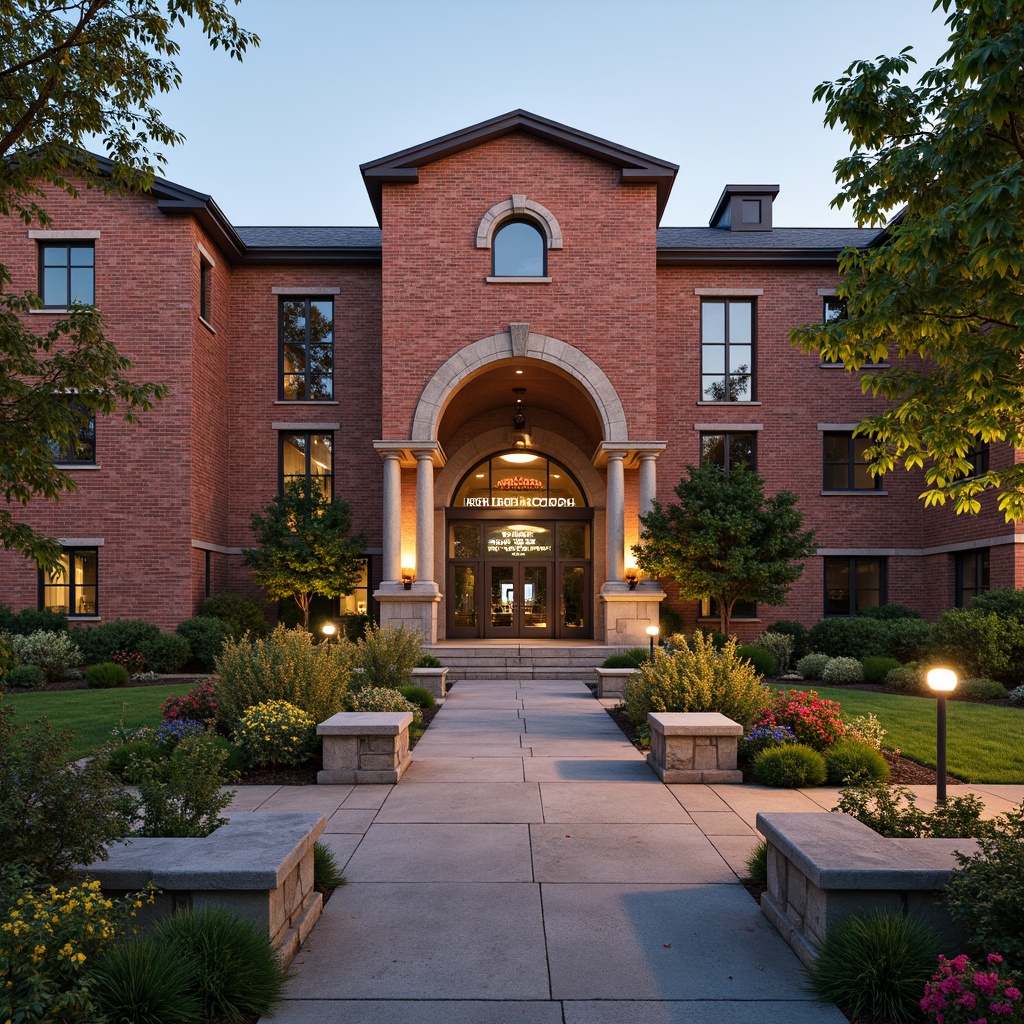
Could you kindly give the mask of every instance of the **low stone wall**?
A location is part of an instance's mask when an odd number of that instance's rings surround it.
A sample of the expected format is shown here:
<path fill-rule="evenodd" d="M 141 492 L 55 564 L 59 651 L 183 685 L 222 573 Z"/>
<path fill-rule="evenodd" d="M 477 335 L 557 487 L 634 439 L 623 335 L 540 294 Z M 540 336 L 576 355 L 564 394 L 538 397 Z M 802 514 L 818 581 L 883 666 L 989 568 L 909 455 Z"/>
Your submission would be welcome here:
<path fill-rule="evenodd" d="M 244 915 L 266 931 L 287 966 L 321 914 L 322 896 L 313 890 L 313 844 L 327 824 L 324 816 L 311 813 L 237 814 L 206 838 L 135 838 L 128 844 L 115 844 L 109 852 L 109 859 L 78 868 L 78 873 L 98 879 L 106 896 L 118 896 L 143 889 L 151 882 L 159 890 L 155 904 L 140 915 L 139 922 L 144 926 L 184 908 L 223 906 Z"/>
<path fill-rule="evenodd" d="M 850 815 L 839 813 L 758 813 L 755 825 L 767 842 L 767 891 L 761 897 L 761 910 L 808 967 L 814 963 L 814 946 L 823 942 L 830 929 L 848 915 L 879 909 L 917 916 L 932 925 L 947 943 L 947 952 L 961 951 L 964 935 L 954 926 L 939 897 L 955 865 L 954 850 L 970 855 L 978 847 L 972 839 L 886 839 Z"/>
<path fill-rule="evenodd" d="M 595 668 L 595 673 L 597 681 L 596 697 L 600 699 L 622 699 L 626 683 L 635 673 L 636 669 L 622 668 Z"/>
<path fill-rule="evenodd" d="M 321 784 L 396 784 L 412 760 L 409 739 L 409 727 L 413 720 L 412 712 L 340 712 L 317 726 L 317 734 L 323 738 L 323 769 L 318 772 L 317 782 Z"/>
<path fill-rule="evenodd" d="M 743 727 L 720 713 L 648 713 L 648 720 L 651 730 L 651 749 L 648 755 L 648 762 L 664 783 L 710 784 L 742 782 L 742 773 L 737 769 L 738 741 L 743 734 Z"/>

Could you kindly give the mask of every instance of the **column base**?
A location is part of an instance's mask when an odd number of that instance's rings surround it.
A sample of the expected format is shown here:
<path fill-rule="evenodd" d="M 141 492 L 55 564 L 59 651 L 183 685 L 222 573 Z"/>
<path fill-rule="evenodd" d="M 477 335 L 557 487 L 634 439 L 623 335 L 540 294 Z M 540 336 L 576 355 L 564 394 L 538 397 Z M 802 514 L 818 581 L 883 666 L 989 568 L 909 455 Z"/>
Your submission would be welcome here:
<path fill-rule="evenodd" d="M 414 582 L 408 590 L 400 581 L 384 581 L 374 593 L 380 609 L 380 624 L 383 629 L 389 626 L 400 626 L 421 631 L 427 644 L 434 644 L 437 640 L 437 618 L 441 595 L 437 586 L 433 581 Z"/>
<path fill-rule="evenodd" d="M 640 584 L 632 591 L 624 581 L 606 581 L 602 587 L 598 599 L 604 603 L 605 643 L 609 645 L 636 646 L 648 646 L 650 639 L 645 631 L 649 625 L 658 625 L 660 605 L 667 595 L 657 584 Z"/>

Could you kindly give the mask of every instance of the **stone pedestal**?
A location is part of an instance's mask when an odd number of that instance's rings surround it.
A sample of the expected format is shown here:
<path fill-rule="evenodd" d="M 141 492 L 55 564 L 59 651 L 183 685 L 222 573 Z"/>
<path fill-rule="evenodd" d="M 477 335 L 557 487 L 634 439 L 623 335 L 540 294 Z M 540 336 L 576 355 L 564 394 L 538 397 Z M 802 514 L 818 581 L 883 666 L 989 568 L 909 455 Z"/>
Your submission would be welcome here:
<path fill-rule="evenodd" d="M 647 760 L 664 783 L 686 783 L 697 784 L 742 782 L 742 774 L 737 768 L 738 740 L 743 734 L 743 727 L 720 713 L 648 713 L 648 720 L 651 730 L 651 749 Z"/>
<path fill-rule="evenodd" d="M 650 639 L 646 632 L 648 626 L 659 624 L 660 606 L 666 595 L 656 583 L 645 581 L 639 584 L 634 590 L 630 590 L 627 583 L 616 581 L 604 582 L 598 599 L 603 605 L 605 643 L 610 646 L 637 647 L 648 647 Z"/>
<path fill-rule="evenodd" d="M 597 682 L 596 697 L 600 699 L 622 699 L 624 692 L 624 688 L 629 679 L 634 675 L 636 670 L 627 668 L 595 668 Z"/>
<path fill-rule="evenodd" d="M 436 698 L 445 698 L 447 689 L 446 681 L 449 668 L 443 667 L 417 667 L 413 669 L 413 684 L 424 687 Z"/>
<path fill-rule="evenodd" d="M 409 727 L 414 719 L 412 713 L 342 712 L 317 725 L 317 734 L 323 738 L 323 767 L 316 780 L 321 784 L 396 784 L 412 760 L 409 742 Z"/>
<path fill-rule="evenodd" d="M 437 643 L 437 628 L 438 610 L 441 598 L 437 585 L 430 581 L 421 582 L 417 581 L 407 590 L 400 584 L 385 583 L 373 594 L 380 607 L 380 626 L 385 629 L 389 626 L 402 626 L 422 633 L 425 644 Z"/>

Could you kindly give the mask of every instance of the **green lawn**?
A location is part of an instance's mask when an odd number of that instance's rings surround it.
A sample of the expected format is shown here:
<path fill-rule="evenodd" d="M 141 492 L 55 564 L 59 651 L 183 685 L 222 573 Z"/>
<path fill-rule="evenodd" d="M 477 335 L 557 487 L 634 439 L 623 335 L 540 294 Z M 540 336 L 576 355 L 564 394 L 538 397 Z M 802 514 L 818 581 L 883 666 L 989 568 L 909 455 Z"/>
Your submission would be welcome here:
<path fill-rule="evenodd" d="M 158 685 L 95 690 L 81 690 L 49 692 L 5 693 L 2 701 L 15 708 L 18 721 L 24 725 L 44 715 L 55 728 L 66 728 L 73 731 L 74 739 L 69 751 L 69 759 L 76 759 L 86 755 L 110 739 L 111 730 L 123 719 L 126 727 L 135 728 L 146 725 L 157 726 L 161 720 L 159 705 L 170 695 L 184 695 L 194 687 L 191 683 L 163 686 Z"/>
<path fill-rule="evenodd" d="M 1024 784 L 1024 710 L 1012 707 L 998 707 L 977 703 L 947 701 L 947 767 L 951 774 L 968 782 Z M 840 702 L 845 717 L 874 713 L 888 733 L 883 741 L 886 747 L 900 750 L 903 755 L 922 764 L 934 767 L 936 762 L 936 706 L 935 699 L 868 692 L 854 689 L 821 687 L 808 684 L 807 688 L 816 689 L 820 696 Z"/>

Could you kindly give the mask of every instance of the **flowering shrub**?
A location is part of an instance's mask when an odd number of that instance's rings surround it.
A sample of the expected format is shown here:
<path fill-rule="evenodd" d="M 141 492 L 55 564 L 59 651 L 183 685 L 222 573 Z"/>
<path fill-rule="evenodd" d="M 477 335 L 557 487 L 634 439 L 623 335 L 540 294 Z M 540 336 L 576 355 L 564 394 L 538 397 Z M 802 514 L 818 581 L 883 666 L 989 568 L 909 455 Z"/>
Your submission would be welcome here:
<path fill-rule="evenodd" d="M 888 733 L 882 726 L 876 715 L 870 712 L 866 715 L 857 716 L 846 722 L 846 736 L 866 744 L 877 750 L 881 750 L 883 737 Z"/>
<path fill-rule="evenodd" d="M 316 723 L 307 713 L 285 701 L 267 701 L 251 707 L 245 711 L 240 720 L 236 732 L 236 740 L 247 761 L 254 765 L 300 765 L 308 758 L 311 744 L 315 734 Z"/>
<path fill-rule="evenodd" d="M 169 696 L 160 706 L 160 711 L 165 722 L 188 720 L 210 723 L 216 719 L 219 709 L 219 705 L 215 695 L 213 678 L 208 678 L 193 688 L 185 696 Z"/>
<path fill-rule="evenodd" d="M 154 895 L 135 894 L 116 902 L 102 896 L 99 881 L 86 881 L 76 885 L 34 888 L 26 878 L 8 878 L 0 927 L 0 976 L 7 981 L 0 989 L 0 1020 L 39 1021 L 92 1020 L 95 1008 L 89 985 L 89 973 L 100 954 L 127 930 L 129 920 L 145 902 L 153 903 Z"/>
<path fill-rule="evenodd" d="M 752 758 L 766 748 L 796 741 L 796 737 L 792 729 L 787 726 L 783 727 L 775 727 L 764 725 L 758 725 L 742 738 L 739 745 L 739 753 L 741 757 Z"/>
<path fill-rule="evenodd" d="M 841 717 L 839 703 L 821 698 L 816 691 L 800 691 L 794 690 L 778 691 L 776 698 L 768 707 L 757 725 L 771 727 L 790 727 L 798 742 L 806 744 L 817 750 L 823 750 L 846 733 L 846 727 Z"/>
<path fill-rule="evenodd" d="M 796 671 L 804 680 L 820 680 L 825 668 L 831 660 L 830 656 L 822 653 L 811 653 L 800 659 L 796 665 Z"/>
<path fill-rule="evenodd" d="M 201 735 L 204 730 L 204 723 L 200 721 L 187 719 L 178 719 L 176 720 L 163 722 L 156 733 L 156 741 L 162 747 L 174 747 L 187 736 Z"/>
<path fill-rule="evenodd" d="M 142 673 L 144 668 L 145 662 L 143 655 L 136 651 L 124 650 L 119 650 L 110 655 L 109 661 L 123 666 L 128 672 L 130 677 Z"/>
<path fill-rule="evenodd" d="M 354 694 L 351 699 L 352 710 L 359 712 L 403 712 L 410 711 L 418 714 L 419 708 L 406 699 L 400 690 L 386 687 L 367 687 Z"/>
<path fill-rule="evenodd" d="M 939 955 L 939 970 L 925 987 L 925 994 L 920 1003 L 922 1010 L 938 1024 L 986 1024 L 990 1021 L 1020 1022 L 1024 1020 L 1021 992 L 1011 975 L 1000 977 L 999 972 L 1003 957 L 990 953 L 987 958 L 988 970 L 978 970 L 964 954 L 951 960 Z"/>
<path fill-rule="evenodd" d="M 13 635 L 9 639 L 19 663 L 37 665 L 45 674 L 48 681 L 58 681 L 72 668 L 76 667 L 81 659 L 81 653 L 79 648 L 67 633 L 58 633 L 38 630 L 26 636 Z"/>
<path fill-rule="evenodd" d="M 1024 707 L 1024 685 L 1020 685 L 1008 693 L 1008 699 L 1013 706 Z"/>
<path fill-rule="evenodd" d="M 831 659 L 826 665 L 821 674 L 822 681 L 831 685 L 839 685 L 863 682 L 863 669 L 858 659 L 843 657 L 837 657 Z"/>

